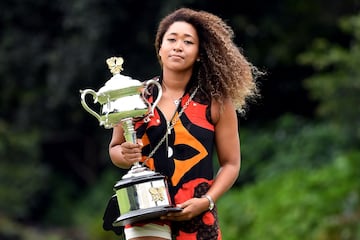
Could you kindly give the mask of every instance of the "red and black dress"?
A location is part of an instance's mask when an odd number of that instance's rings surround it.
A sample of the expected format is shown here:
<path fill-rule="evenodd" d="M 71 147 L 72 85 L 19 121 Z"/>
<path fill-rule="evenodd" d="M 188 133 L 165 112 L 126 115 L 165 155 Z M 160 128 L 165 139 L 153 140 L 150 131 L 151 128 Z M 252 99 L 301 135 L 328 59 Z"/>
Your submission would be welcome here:
<path fill-rule="evenodd" d="M 138 122 L 135 126 L 138 136 L 142 139 L 143 145 L 143 160 L 145 160 L 166 133 L 167 138 L 153 155 L 146 161 L 146 165 L 151 169 L 156 171 L 167 177 L 168 181 L 170 196 L 175 204 L 183 202 L 191 198 L 199 198 L 207 192 L 213 182 L 214 172 L 212 159 L 214 147 L 214 126 L 211 122 L 210 113 L 210 102 L 201 97 L 201 91 L 199 90 L 175 124 L 172 130 L 168 132 L 168 124 L 166 119 L 160 109 L 156 108 L 150 122 L 146 123 Z M 216 207 L 211 211 L 207 211 L 189 221 L 177 222 L 175 221 L 171 223 L 171 229 L 177 240 L 197 240 L 201 239 L 212 240 L 222 239 L 218 223 Z M 174 117 L 176 119 L 179 113 L 190 97 L 191 89 L 182 98 Z"/>

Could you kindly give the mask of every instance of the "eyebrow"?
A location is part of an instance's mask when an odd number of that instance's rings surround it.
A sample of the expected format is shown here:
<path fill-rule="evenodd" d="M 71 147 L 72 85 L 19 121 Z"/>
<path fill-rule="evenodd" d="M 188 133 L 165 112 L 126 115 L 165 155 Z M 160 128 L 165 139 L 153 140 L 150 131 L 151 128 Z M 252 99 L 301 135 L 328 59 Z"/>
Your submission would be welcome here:
<path fill-rule="evenodd" d="M 194 39 L 196 38 L 193 36 L 193 35 L 185 33 L 185 35 L 184 33 L 185 37 L 190 37 Z M 177 36 L 181 34 L 175 32 L 171 32 L 173 33 L 169 33 L 165 35 L 176 35 Z"/>

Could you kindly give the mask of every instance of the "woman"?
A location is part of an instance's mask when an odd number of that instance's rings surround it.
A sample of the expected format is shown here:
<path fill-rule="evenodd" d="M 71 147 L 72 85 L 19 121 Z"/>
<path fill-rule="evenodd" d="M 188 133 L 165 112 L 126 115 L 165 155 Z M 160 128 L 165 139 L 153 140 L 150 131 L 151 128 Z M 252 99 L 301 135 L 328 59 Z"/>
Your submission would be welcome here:
<path fill-rule="evenodd" d="M 155 221 L 126 226 L 125 233 L 127 239 L 171 239 L 171 234 L 177 239 L 221 239 L 215 203 L 236 181 L 240 168 L 240 148 L 236 110 L 242 111 L 247 98 L 256 95 L 255 69 L 244 57 L 233 42 L 233 30 L 218 17 L 210 13 L 181 8 L 167 16 L 160 22 L 155 41 L 155 45 L 162 71 L 158 80 L 162 87 L 163 94 L 149 123 L 137 122 L 135 127 L 139 138 L 138 144 L 125 142 L 121 126 L 114 127 L 109 149 L 110 157 L 115 165 L 122 168 L 130 168 L 133 163 L 142 161 L 150 168 L 168 177 L 170 197 L 182 211 L 168 214 Z M 215 148 L 220 167 L 214 179 L 213 173 L 212 156 Z M 154 89 L 153 96 L 157 94 Z"/>

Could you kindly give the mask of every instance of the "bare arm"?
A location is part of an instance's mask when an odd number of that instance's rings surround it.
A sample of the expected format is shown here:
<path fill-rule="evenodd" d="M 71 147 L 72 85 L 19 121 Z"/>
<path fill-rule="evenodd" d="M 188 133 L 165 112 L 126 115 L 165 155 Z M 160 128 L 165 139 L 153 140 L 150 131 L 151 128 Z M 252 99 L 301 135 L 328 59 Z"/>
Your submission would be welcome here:
<path fill-rule="evenodd" d="M 239 174 L 241 162 L 240 147 L 240 143 L 238 125 L 236 112 L 234 107 L 230 100 L 227 100 L 224 104 L 222 112 L 219 113 L 217 121 L 215 127 L 215 140 L 218 157 L 220 168 L 212 186 L 209 190 L 207 194 L 212 197 L 214 201 L 215 201 L 228 190 L 229 190 L 236 180 Z M 214 112 L 216 113 L 216 109 Z"/>

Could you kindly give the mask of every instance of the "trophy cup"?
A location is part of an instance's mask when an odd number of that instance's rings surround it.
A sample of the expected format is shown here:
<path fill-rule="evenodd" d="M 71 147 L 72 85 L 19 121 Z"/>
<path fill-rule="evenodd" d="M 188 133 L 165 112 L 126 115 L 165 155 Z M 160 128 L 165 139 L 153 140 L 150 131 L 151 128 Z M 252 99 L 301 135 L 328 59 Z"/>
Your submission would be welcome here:
<path fill-rule="evenodd" d="M 136 143 L 136 132 L 133 125 L 133 119 L 148 122 L 153 115 L 156 106 L 160 100 L 162 93 L 161 85 L 156 80 L 150 80 L 142 82 L 120 74 L 122 70 L 123 58 L 112 57 L 106 60 L 110 71 L 113 75 L 97 93 L 91 89 L 80 90 L 81 94 L 81 103 L 84 109 L 96 118 L 101 126 L 108 129 L 112 128 L 119 124 L 123 127 L 126 141 Z M 114 187 L 119 208 L 120 216 L 111 224 L 116 227 L 144 220 L 160 217 L 168 212 L 181 211 L 181 209 L 174 207 L 168 192 L 166 177 L 145 167 L 136 162 L 131 168 Z M 95 104 L 98 103 L 101 105 L 101 114 L 98 113 L 88 106 L 86 99 L 86 95 L 92 95 Z M 149 88 L 153 84 L 158 90 L 158 95 L 152 104 L 147 100 L 150 94 Z"/>

